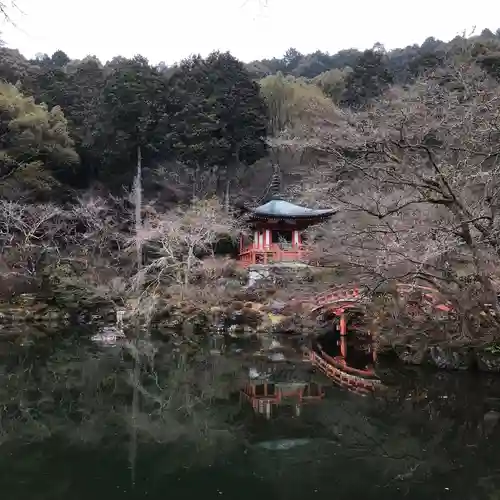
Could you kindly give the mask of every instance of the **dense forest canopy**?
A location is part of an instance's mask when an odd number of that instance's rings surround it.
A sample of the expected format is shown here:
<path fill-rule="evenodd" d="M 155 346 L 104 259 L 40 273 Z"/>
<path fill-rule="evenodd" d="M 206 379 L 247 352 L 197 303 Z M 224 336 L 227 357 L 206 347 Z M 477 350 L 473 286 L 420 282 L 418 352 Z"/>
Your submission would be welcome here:
<path fill-rule="evenodd" d="M 72 60 L 62 51 L 28 60 L 15 49 L 0 47 L 0 78 L 7 84 L 2 87 L 3 100 L 32 98 L 34 105 L 44 107 L 51 116 L 59 116 L 61 127 L 66 129 L 67 142 L 57 146 L 67 151 L 63 158 L 60 154 L 56 165 L 44 152 L 36 165 L 42 191 L 46 193 L 49 184 L 62 195 L 65 190 L 83 189 L 97 183 L 113 191 L 130 185 L 137 157 L 137 148 L 141 146 L 145 168 L 151 172 L 161 170 L 162 175 L 150 175 L 147 180 L 151 186 L 164 185 L 165 174 L 199 183 L 199 179 L 214 178 L 219 189 L 235 176 L 241 179 L 242 172 L 254 180 L 251 172 L 261 160 L 269 156 L 268 132 L 273 136 L 289 124 L 292 107 L 300 120 L 327 100 L 342 108 L 364 109 L 392 85 L 409 85 L 430 72 L 442 70 L 451 62 L 469 57 L 494 78 L 500 77 L 500 34 L 485 30 L 478 37 L 458 37 L 447 43 L 429 37 L 423 44 L 389 51 L 379 44 L 363 52 L 349 48 L 332 55 L 318 51 L 305 56 L 292 47 L 283 57 L 244 64 L 227 53 L 214 53 L 205 58 L 194 56 L 172 67 L 153 66 L 141 55 L 131 59 L 117 57 L 105 64 L 92 55 L 80 60 Z M 0 181 L 19 176 L 20 168 L 25 166 L 21 157 L 14 168 L 10 152 L 0 168 Z M 26 137 L 14 138 L 12 129 L 4 140 L 5 148 L 12 150 L 12 142 L 26 141 Z M 277 105 L 281 114 L 286 106 L 290 116 L 277 118 Z M 39 144 L 40 151 L 48 147 L 53 152 L 54 145 Z M 41 123 L 37 122 L 38 132 L 45 138 Z M 26 171 L 33 171 L 33 156 Z M 10 118 L 3 116 L 7 128 Z M 281 94 L 277 95 L 280 80 Z"/>
<path fill-rule="evenodd" d="M 213 52 L 208 57 L 193 56 L 171 67 L 150 64 L 143 56 L 117 57 L 104 64 L 93 56 L 73 61 L 62 51 L 28 60 L 14 48 L 0 47 L 0 193 L 5 210 L 0 213 L 0 238 L 12 249 L 11 227 L 20 227 L 19 252 L 10 256 L 14 266 L 21 255 L 32 255 L 36 245 L 41 263 L 62 240 L 85 263 L 88 257 L 80 255 L 82 233 L 98 258 L 109 252 L 96 279 L 115 271 L 125 258 L 116 248 L 127 248 L 131 223 L 130 191 L 141 151 L 144 198 L 150 209 L 148 223 L 153 233 L 145 237 L 171 269 L 178 269 L 164 255 L 177 261 L 187 248 L 189 255 L 204 254 L 218 237 L 207 225 L 221 227 L 233 234 L 237 225 L 206 206 L 228 208 L 242 202 L 260 203 L 277 184 L 288 199 L 314 206 L 333 207 L 339 215 L 314 236 L 323 261 L 345 266 L 355 279 L 420 278 L 449 293 L 458 307 L 491 303 L 500 315 L 495 283 L 500 277 L 494 262 L 500 252 L 496 215 L 498 211 L 498 93 L 500 74 L 500 34 L 485 30 L 478 36 L 458 37 L 446 43 L 429 37 L 423 44 L 387 51 L 380 43 L 365 51 L 344 50 L 332 55 L 320 52 L 304 55 L 292 48 L 283 57 L 244 64 L 229 53 Z M 39 232 L 28 229 L 44 213 L 43 220 L 52 241 L 42 243 Z M 175 274 L 175 280 L 186 285 L 192 279 Z M 218 198 L 212 206 L 204 204 L 208 198 Z M 186 213 L 196 224 L 183 223 Z M 458 255 L 464 264 L 455 266 Z"/>

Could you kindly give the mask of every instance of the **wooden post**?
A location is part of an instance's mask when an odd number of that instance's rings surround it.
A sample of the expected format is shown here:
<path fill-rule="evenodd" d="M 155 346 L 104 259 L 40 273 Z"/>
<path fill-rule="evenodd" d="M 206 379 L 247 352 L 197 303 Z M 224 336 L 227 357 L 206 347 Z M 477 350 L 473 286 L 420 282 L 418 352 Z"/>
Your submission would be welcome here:
<path fill-rule="evenodd" d="M 272 238 L 272 230 L 270 229 L 266 229 L 265 232 L 264 244 L 265 248 L 269 248 L 271 246 Z"/>
<path fill-rule="evenodd" d="M 347 338 L 346 340 L 347 332 L 347 328 L 346 321 L 345 312 L 342 312 L 340 318 L 340 344 L 341 354 L 343 358 L 346 358 L 347 350 Z"/>
<path fill-rule="evenodd" d="M 266 399 L 265 410 L 266 419 L 270 419 L 272 415 L 272 408 L 271 403 L 268 399 L 267 401 Z"/>
<path fill-rule="evenodd" d="M 297 403 L 295 406 L 295 416 L 298 417 L 301 415 L 301 403 Z"/>

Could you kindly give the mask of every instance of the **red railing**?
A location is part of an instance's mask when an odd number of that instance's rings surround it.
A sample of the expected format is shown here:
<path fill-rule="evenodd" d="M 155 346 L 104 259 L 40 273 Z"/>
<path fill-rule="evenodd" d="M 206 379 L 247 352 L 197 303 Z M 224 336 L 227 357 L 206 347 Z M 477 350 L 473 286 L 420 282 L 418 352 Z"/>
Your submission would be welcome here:
<path fill-rule="evenodd" d="M 257 248 L 249 247 L 245 249 L 240 253 L 239 258 L 241 265 L 246 266 L 254 264 L 270 264 L 280 262 L 290 262 L 303 261 L 307 257 L 308 253 L 303 247 L 292 247 L 285 249 L 282 248 L 278 245 L 272 245 L 265 248 Z"/>
<path fill-rule="evenodd" d="M 401 283 L 397 285 L 397 289 L 400 294 L 409 293 L 416 291 L 422 293 L 424 301 L 438 310 L 445 312 L 451 312 L 453 309 L 451 302 L 444 300 L 439 291 L 433 288 L 410 284 Z"/>
<path fill-rule="evenodd" d="M 314 310 L 319 309 L 327 305 L 332 305 L 338 303 L 345 303 L 358 302 L 362 297 L 362 296 L 358 288 L 353 288 L 351 289 L 341 289 L 329 290 L 320 294 L 315 296 L 313 300 L 315 306 Z"/>
<path fill-rule="evenodd" d="M 361 303 L 364 297 L 358 288 L 337 288 L 319 294 L 311 298 L 310 301 L 314 306 L 313 312 L 327 306 L 339 305 L 341 307 L 344 305 L 352 305 L 356 303 Z M 445 312 L 450 312 L 453 308 L 452 304 L 448 301 L 444 300 L 436 289 L 410 284 L 404 284 L 402 283 L 397 285 L 398 292 L 402 295 L 410 293 L 414 291 L 421 292 L 424 301 L 438 310 Z"/>
<path fill-rule="evenodd" d="M 342 364 L 339 360 L 330 357 L 324 353 L 320 355 L 312 350 L 305 349 L 304 354 L 307 359 L 326 376 L 334 382 L 350 391 L 355 392 L 361 395 L 366 395 L 375 391 L 384 386 L 372 371 L 365 371 L 355 369 L 346 365 L 344 360 Z"/>
<path fill-rule="evenodd" d="M 321 347 L 318 347 L 317 355 L 322 357 L 326 362 L 348 374 L 371 379 L 378 379 L 373 369 L 358 369 L 348 365 L 345 359 L 340 356 L 332 357 L 325 353 Z"/>
<path fill-rule="evenodd" d="M 251 384 L 248 384 L 240 391 L 247 400 L 251 402 L 258 400 L 271 403 L 271 404 L 278 405 L 287 398 L 295 398 L 301 402 L 304 402 L 321 400 L 325 395 L 323 388 L 320 386 L 317 387 L 317 393 L 311 394 L 311 389 L 310 385 L 305 385 L 305 387 L 288 391 L 282 389 L 276 384 L 271 384 L 275 386 L 275 390 L 273 394 L 267 394 L 267 388 L 264 394 L 260 395 L 256 395 L 255 386 Z"/>

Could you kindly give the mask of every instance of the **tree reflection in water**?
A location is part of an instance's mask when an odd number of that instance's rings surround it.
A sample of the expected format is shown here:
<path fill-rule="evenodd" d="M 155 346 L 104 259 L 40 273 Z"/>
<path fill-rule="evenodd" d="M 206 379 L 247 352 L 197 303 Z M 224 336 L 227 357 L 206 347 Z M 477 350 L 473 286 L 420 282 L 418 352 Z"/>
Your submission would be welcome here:
<path fill-rule="evenodd" d="M 100 348 L 81 341 L 69 340 L 48 345 L 3 349 L 0 370 L 0 485 L 7 498 L 62 498 L 70 494 L 75 498 L 99 494 L 114 498 L 163 498 L 167 488 L 171 495 L 221 497 L 218 491 L 245 499 L 260 493 L 266 498 L 285 496 L 292 499 L 315 493 L 362 498 L 395 498 L 397 494 L 410 498 L 450 498 L 490 498 L 499 483 L 495 472 L 500 464 L 494 447 L 499 433 L 497 422 L 500 413 L 499 380 L 462 373 L 442 373 L 408 370 L 387 373 L 397 384 L 384 398 L 361 398 L 325 384 L 327 394 L 319 403 L 304 406 L 299 415 L 279 411 L 269 420 L 254 414 L 251 405 L 240 402 L 239 391 L 248 381 L 249 361 L 241 355 L 211 355 L 209 350 L 164 344 L 139 344 L 136 351 L 126 345 Z M 133 466 L 137 473 L 133 493 L 127 461 L 131 424 L 137 434 L 138 447 Z M 137 413 L 131 422 L 133 389 L 139 396 Z M 133 377 L 134 355 L 139 363 L 140 377 Z M 292 439 L 301 445 L 289 445 Z"/>

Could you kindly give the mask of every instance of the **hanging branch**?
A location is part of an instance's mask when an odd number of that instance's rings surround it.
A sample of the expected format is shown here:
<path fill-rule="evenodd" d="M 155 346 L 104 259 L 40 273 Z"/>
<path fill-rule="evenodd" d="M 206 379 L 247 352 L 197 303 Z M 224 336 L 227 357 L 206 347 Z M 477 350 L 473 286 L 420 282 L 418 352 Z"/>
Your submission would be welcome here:
<path fill-rule="evenodd" d="M 4 19 L 15 26 L 15 24 L 12 19 L 10 13 L 14 9 L 20 12 L 22 12 L 18 6 L 16 1 L 14 0 L 10 0 L 9 4 L 5 2 L 0 2 L 0 12 L 4 17 Z"/>

